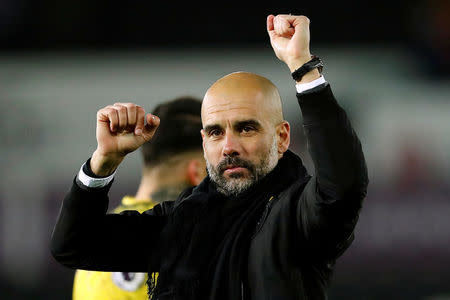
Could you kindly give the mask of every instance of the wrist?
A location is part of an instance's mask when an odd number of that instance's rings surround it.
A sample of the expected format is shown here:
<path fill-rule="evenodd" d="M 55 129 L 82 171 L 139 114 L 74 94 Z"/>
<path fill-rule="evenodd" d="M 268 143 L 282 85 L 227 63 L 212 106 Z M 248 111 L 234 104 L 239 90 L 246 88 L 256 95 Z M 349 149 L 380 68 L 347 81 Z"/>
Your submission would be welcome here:
<path fill-rule="evenodd" d="M 300 80 L 296 80 L 296 84 L 297 83 L 303 84 L 311 82 L 321 77 L 321 75 L 317 68 L 310 71 L 304 75 L 303 76 Z"/>
<path fill-rule="evenodd" d="M 319 57 L 311 55 L 308 59 L 305 57 L 300 60 L 296 60 L 295 63 L 291 63 L 289 67 L 291 71 L 292 78 L 296 81 L 296 83 L 302 84 L 306 84 L 311 82 L 319 78 L 320 78 L 323 66 L 323 62 Z"/>
<path fill-rule="evenodd" d="M 98 176 L 103 177 L 109 176 L 109 175 L 113 174 L 124 158 L 124 156 L 116 155 L 107 155 L 102 153 L 98 149 L 93 152 L 90 162 L 90 167 L 93 173 Z"/>
<path fill-rule="evenodd" d="M 286 63 L 292 74 L 292 72 L 293 72 L 309 61 L 311 60 L 311 55 L 306 55 L 304 56 L 292 58 L 290 60 L 286 60 Z"/>

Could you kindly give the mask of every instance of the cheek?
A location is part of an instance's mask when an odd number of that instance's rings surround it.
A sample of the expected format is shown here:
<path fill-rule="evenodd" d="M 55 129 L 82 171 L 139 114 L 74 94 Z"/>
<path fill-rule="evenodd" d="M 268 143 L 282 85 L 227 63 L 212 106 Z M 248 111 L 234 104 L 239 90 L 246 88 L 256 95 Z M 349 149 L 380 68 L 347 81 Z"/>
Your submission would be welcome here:
<path fill-rule="evenodd" d="M 204 158 L 211 164 L 216 165 L 221 156 L 221 149 L 218 144 L 219 143 L 206 142 L 203 144 L 204 152 Z"/>
<path fill-rule="evenodd" d="M 271 147 L 272 141 L 271 139 L 261 138 L 259 139 L 255 139 L 247 142 L 245 146 L 244 146 L 246 151 L 250 156 L 259 157 L 263 154 L 267 153 L 270 147 Z"/>

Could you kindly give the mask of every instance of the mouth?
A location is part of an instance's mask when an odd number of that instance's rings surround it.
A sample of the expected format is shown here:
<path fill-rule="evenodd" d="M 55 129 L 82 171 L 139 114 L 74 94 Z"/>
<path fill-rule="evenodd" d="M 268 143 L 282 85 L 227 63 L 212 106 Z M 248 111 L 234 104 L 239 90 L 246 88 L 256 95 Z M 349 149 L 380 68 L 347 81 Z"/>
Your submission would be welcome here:
<path fill-rule="evenodd" d="M 247 170 L 247 168 L 237 165 L 229 165 L 224 168 L 224 174 L 230 174 L 239 173 L 243 172 Z"/>

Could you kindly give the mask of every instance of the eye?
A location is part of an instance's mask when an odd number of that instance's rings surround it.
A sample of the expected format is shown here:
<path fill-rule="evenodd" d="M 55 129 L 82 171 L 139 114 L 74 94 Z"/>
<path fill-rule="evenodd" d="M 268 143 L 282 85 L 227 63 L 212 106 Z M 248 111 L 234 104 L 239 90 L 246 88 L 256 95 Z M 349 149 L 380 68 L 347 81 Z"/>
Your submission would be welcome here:
<path fill-rule="evenodd" d="M 213 129 L 209 132 L 209 136 L 217 136 L 221 135 L 222 131 L 221 133 L 221 130 L 217 129 Z"/>
<path fill-rule="evenodd" d="M 255 129 L 251 126 L 247 125 L 243 127 L 242 127 L 241 131 L 244 133 L 247 133 L 252 131 Z"/>

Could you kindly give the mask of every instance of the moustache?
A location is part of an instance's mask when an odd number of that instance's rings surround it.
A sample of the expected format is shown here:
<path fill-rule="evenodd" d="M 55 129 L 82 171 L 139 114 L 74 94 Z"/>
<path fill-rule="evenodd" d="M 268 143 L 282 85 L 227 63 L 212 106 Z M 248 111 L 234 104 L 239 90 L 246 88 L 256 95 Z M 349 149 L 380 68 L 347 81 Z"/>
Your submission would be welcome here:
<path fill-rule="evenodd" d="M 232 166 L 238 167 L 242 167 L 248 169 L 252 174 L 254 170 L 255 169 L 252 163 L 238 157 L 226 157 L 218 164 L 217 169 L 222 173 L 226 170 L 227 166 L 234 165 Z"/>

